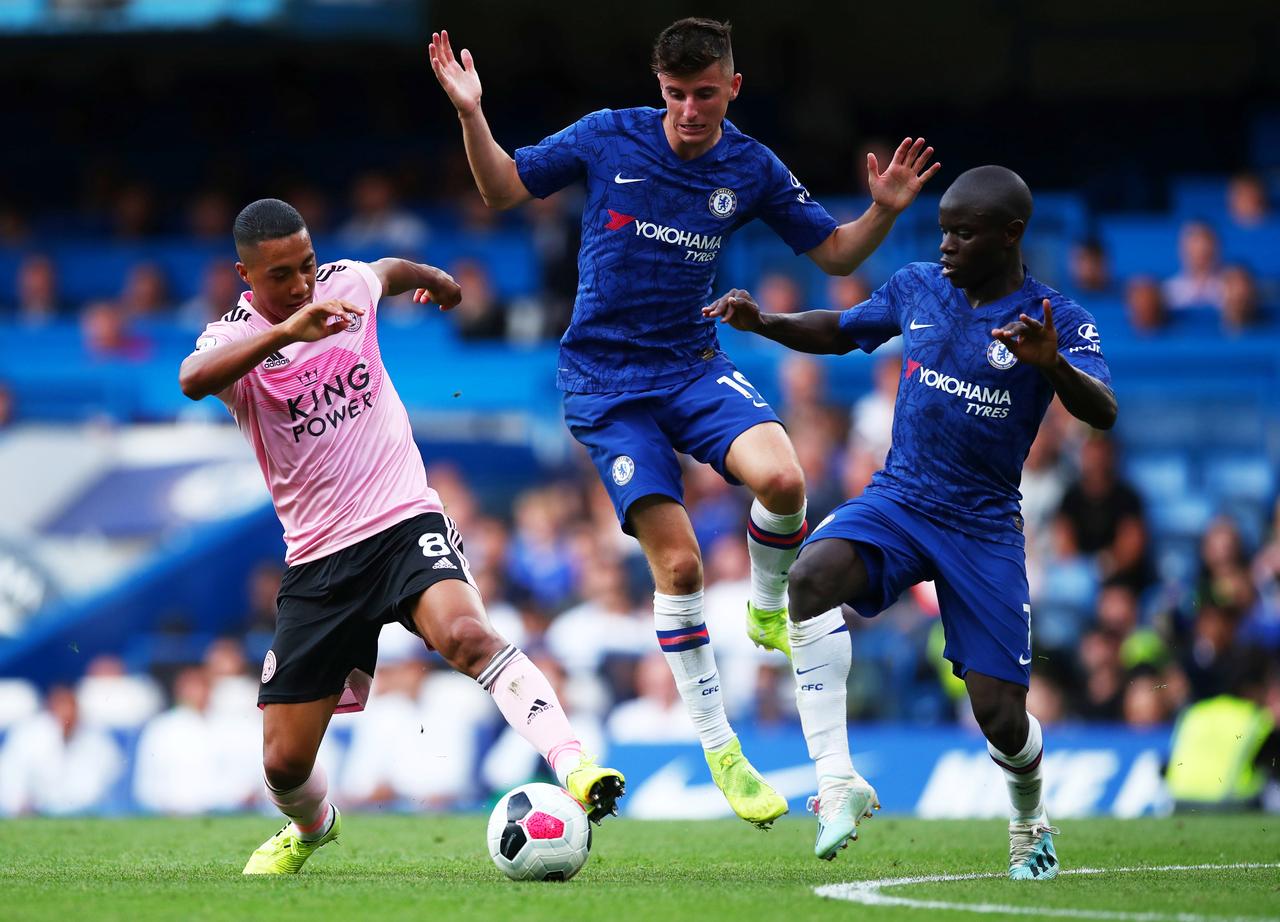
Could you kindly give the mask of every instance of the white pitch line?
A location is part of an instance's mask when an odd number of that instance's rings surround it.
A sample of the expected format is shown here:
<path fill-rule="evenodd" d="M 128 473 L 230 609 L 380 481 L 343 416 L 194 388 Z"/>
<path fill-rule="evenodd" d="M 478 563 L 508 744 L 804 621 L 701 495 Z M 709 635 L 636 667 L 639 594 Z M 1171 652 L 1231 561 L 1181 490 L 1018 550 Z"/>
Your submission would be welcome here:
<path fill-rule="evenodd" d="M 827 885 L 815 888 L 815 893 L 823 898 L 836 899 L 874 906 L 895 906 L 918 909 L 1085 919 L 1120 920 L 1124 922 L 1280 922 L 1276 917 L 1244 916 L 1209 916 L 1190 913 L 1134 912 L 1020 906 L 989 903 L 958 903 L 890 896 L 879 891 L 886 888 L 920 884 L 985 879 L 1004 878 L 1006 874 L 984 873 L 923 876 L 885 879 Z M 1059 875 L 1090 875 L 1144 872 L 1172 872 L 1210 870 L 1242 870 L 1280 868 L 1280 863 L 1234 863 L 1111 868 L 1083 868 L 1061 871 Z"/>

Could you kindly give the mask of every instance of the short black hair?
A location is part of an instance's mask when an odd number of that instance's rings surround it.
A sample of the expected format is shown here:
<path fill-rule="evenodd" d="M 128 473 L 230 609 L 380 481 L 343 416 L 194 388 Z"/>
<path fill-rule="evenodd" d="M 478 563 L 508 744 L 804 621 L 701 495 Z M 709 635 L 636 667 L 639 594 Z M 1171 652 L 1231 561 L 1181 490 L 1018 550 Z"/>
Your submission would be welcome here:
<path fill-rule="evenodd" d="M 291 205 L 279 199 L 267 198 L 252 202 L 240 211 L 234 222 L 233 235 L 237 251 L 243 259 L 247 247 L 254 246 L 265 241 L 288 237 L 306 230 L 306 224 L 300 213 Z"/>
<path fill-rule="evenodd" d="M 733 58 L 730 23 L 711 19 L 691 17 L 675 21 L 659 35 L 653 47 L 651 66 L 654 73 L 676 76 L 686 76 L 698 73 L 714 63 L 723 62 L 730 73 L 733 68 Z"/>
<path fill-rule="evenodd" d="M 961 202 L 974 207 L 997 212 L 1007 219 L 1029 222 L 1033 211 L 1033 199 L 1030 189 L 1020 176 L 1006 167 L 995 165 L 986 165 L 971 169 L 961 174 L 944 193 L 944 200 L 950 198 L 953 203 Z"/>

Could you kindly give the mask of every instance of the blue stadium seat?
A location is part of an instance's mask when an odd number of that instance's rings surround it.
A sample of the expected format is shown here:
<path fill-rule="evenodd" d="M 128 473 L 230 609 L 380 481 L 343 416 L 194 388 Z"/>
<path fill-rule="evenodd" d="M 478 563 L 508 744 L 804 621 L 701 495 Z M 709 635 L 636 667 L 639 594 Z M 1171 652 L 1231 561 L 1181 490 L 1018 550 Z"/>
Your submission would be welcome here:
<path fill-rule="evenodd" d="M 1119 279 L 1142 274 L 1152 275 L 1162 278 L 1175 274 L 1179 268 L 1177 247 L 1179 222 L 1167 216 L 1110 215 L 1099 220 L 1099 236 L 1110 255 L 1113 272 Z"/>
<path fill-rule="evenodd" d="M 39 24 L 44 17 L 45 0 L 0 0 L 0 30 L 7 30 L 12 29 L 16 31 L 29 29 Z"/>
<path fill-rule="evenodd" d="M 231 0 L 133 0 L 126 9 L 126 20 L 131 26 L 149 28 L 187 28 L 209 24 L 228 16 Z"/>
<path fill-rule="evenodd" d="M 1179 452 L 1152 452 L 1131 454 L 1124 463 L 1125 473 L 1149 503 L 1162 503 L 1177 500 L 1187 495 L 1191 484 L 1191 464 L 1186 454 Z"/>
<path fill-rule="evenodd" d="M 1265 455 L 1251 454 L 1224 454 L 1207 457 L 1204 469 L 1204 487 L 1219 498 L 1230 500 L 1246 500 L 1262 503 L 1273 498 L 1276 488 L 1276 474 L 1270 461 Z"/>
<path fill-rule="evenodd" d="M 1228 178 L 1221 175 L 1194 175 L 1178 177 L 1171 184 L 1171 203 L 1174 217 L 1180 220 L 1201 219 L 1216 223 L 1224 221 L 1227 211 L 1227 192 Z"/>

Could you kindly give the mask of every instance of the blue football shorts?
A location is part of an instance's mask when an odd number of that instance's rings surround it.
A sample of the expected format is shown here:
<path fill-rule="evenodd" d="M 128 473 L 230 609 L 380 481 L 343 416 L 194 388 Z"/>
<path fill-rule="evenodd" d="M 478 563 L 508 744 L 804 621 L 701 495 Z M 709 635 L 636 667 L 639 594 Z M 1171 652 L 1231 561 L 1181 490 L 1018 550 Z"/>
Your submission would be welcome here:
<path fill-rule="evenodd" d="M 812 531 L 800 553 L 816 541 L 838 538 L 854 542 L 870 576 L 867 595 L 845 601 L 863 617 L 874 617 L 897 600 L 901 593 L 919 581 L 935 581 L 945 636 L 944 657 L 950 661 L 957 677 L 971 671 L 1028 686 L 1031 668 L 1030 606 L 1024 547 L 972 536 L 879 493 L 868 492 L 841 505 Z"/>
<path fill-rule="evenodd" d="M 734 439 L 757 424 L 781 421 L 753 385 L 721 354 L 715 355 L 697 377 L 672 385 L 643 391 L 620 393 L 569 393 L 564 396 L 565 420 L 575 438 L 585 446 L 611 499 L 622 528 L 630 533 L 626 519 L 631 504 L 643 497 L 657 494 L 683 502 L 683 486 L 676 452 L 687 454 L 699 461 L 710 465 L 730 483 L 740 484 L 725 468 L 725 459 Z"/>

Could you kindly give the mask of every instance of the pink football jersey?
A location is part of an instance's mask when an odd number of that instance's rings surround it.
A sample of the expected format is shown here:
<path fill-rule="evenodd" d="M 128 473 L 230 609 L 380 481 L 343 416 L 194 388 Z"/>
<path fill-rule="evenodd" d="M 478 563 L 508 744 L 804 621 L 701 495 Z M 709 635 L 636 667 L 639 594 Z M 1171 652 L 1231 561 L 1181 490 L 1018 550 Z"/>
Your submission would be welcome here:
<path fill-rule="evenodd" d="M 314 301 L 341 299 L 367 308 L 345 331 L 314 342 L 294 343 L 271 355 L 219 395 L 255 452 L 285 532 L 286 563 L 291 566 L 330 555 L 418 514 L 443 511 L 438 495 L 428 486 L 423 462 L 414 442 L 407 412 L 382 364 L 377 337 L 377 305 L 382 293 L 379 279 L 365 263 L 342 260 L 318 268 Z M 244 293 L 235 309 L 207 326 L 195 345 L 197 351 L 224 345 L 269 329 L 273 324 L 253 308 L 251 291 Z"/>

